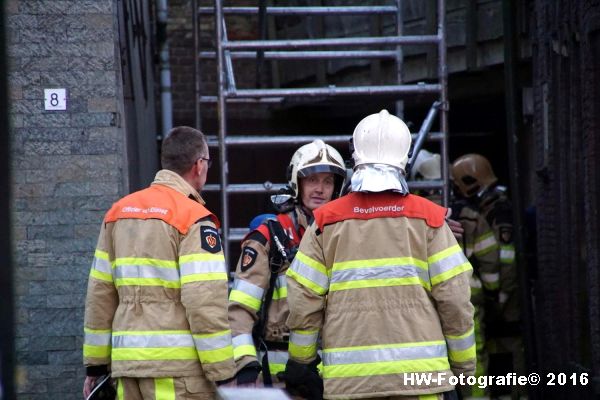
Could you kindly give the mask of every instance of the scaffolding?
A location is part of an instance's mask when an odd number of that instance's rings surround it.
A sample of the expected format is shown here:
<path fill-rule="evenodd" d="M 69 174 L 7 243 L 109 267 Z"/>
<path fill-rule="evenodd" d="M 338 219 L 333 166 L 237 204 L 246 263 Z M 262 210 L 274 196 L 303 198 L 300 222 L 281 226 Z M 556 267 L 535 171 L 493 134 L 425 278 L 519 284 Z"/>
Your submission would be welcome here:
<path fill-rule="evenodd" d="M 412 189 L 441 189 L 444 206 L 448 204 L 448 106 L 446 52 L 445 0 L 434 0 L 437 4 L 437 33 L 433 35 L 404 35 L 402 0 L 395 0 L 395 5 L 362 6 L 267 6 L 265 0 L 259 0 L 257 7 L 223 7 L 223 0 L 215 0 L 214 7 L 198 7 L 198 0 L 193 0 L 193 23 L 195 51 L 196 126 L 200 127 L 200 109 L 202 104 L 215 102 L 218 115 L 218 136 L 209 136 L 209 146 L 219 148 L 220 183 L 205 185 L 204 191 L 220 191 L 223 245 L 225 254 L 229 257 L 229 243 L 240 240 L 247 232 L 247 228 L 231 228 L 229 220 L 229 195 L 276 192 L 286 185 L 270 183 L 228 184 L 229 163 L 227 157 L 227 147 L 248 145 L 257 146 L 298 145 L 306 143 L 318 138 L 330 144 L 347 143 L 351 135 L 313 135 L 230 136 L 227 130 L 227 105 L 233 103 L 276 104 L 290 98 L 302 99 L 309 102 L 329 98 L 343 98 L 347 96 L 392 96 L 396 97 L 397 113 L 402 118 L 403 108 L 402 100 L 411 95 L 429 94 L 436 97 L 418 133 L 414 135 L 413 160 L 426 139 L 440 143 L 442 179 L 437 181 L 411 181 L 408 186 Z M 237 89 L 233 61 L 239 59 L 274 60 L 388 59 L 395 60 L 397 81 L 390 85 L 302 87 L 296 88 L 267 88 Z M 247 16 L 258 16 L 260 37 L 266 37 L 265 21 L 267 16 L 322 16 L 393 15 L 396 23 L 395 36 L 382 36 L 269 40 L 246 40 L 234 41 L 228 39 L 226 19 L 228 15 Z M 437 83 L 403 84 L 402 77 L 404 56 L 402 48 L 407 45 L 437 45 Z M 201 92 L 201 62 L 206 59 L 217 59 L 217 95 L 209 95 Z M 212 16 L 215 23 L 215 48 L 211 51 L 200 49 L 200 16 Z M 437 116 L 439 116 L 439 132 L 429 132 Z M 393 50 L 370 49 L 377 46 L 385 47 L 396 46 Z M 347 50 L 353 47 L 361 47 L 361 50 Z"/>

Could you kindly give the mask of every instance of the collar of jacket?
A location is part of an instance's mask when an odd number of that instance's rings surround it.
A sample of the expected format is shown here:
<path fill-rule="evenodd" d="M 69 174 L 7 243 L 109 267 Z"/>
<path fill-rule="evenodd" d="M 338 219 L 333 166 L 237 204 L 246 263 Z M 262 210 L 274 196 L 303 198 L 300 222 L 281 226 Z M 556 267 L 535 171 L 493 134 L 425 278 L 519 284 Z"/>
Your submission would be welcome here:
<path fill-rule="evenodd" d="M 156 184 L 166 186 L 171 188 L 198 202 L 203 205 L 205 205 L 205 202 L 199 193 L 188 183 L 178 174 L 174 172 L 169 170 L 164 169 L 157 172 L 152 185 Z"/>

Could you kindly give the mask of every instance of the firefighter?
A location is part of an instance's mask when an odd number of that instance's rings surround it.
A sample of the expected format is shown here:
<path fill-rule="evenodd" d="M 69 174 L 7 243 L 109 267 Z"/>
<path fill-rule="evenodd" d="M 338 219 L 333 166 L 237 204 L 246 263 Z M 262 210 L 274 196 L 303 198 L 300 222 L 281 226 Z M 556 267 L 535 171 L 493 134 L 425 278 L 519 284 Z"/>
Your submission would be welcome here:
<path fill-rule="evenodd" d="M 506 187 L 498 185 L 498 180 L 489 161 L 484 157 L 478 154 L 466 154 L 455 160 L 451 167 L 454 183 L 461 195 L 474 203 L 493 231 L 495 239 L 499 245 L 499 259 L 500 265 L 498 290 L 498 303 L 499 309 L 496 316 L 490 323 L 495 325 L 493 329 L 495 336 L 490 342 L 490 353 L 509 353 L 512 358 L 511 365 L 513 371 L 523 372 L 524 366 L 522 343 L 519 326 L 520 316 L 520 309 L 518 295 L 518 279 L 515 260 L 515 250 L 513 238 L 512 207 L 507 192 Z"/>
<path fill-rule="evenodd" d="M 470 301 L 469 280 L 473 270 L 445 221 L 447 210 L 421 197 L 409 194 L 404 172 L 411 141 L 410 133 L 403 121 L 384 110 L 363 119 L 354 130 L 353 137 L 355 163 L 350 193 L 315 210 L 315 221 L 306 231 L 297 254 L 287 273 L 290 337 L 288 362 L 285 373 L 288 388 L 312 399 L 321 398 L 324 383 L 324 398 L 369 398 L 404 399 L 425 396 L 441 399 L 444 392 L 453 392 L 453 386 L 447 381 L 454 375 L 472 376 L 475 369 L 475 341 L 473 331 L 473 307 Z M 322 344 L 323 364 L 323 383 L 316 370 L 319 336 Z M 425 372 L 444 379 L 427 382 Z"/>
<path fill-rule="evenodd" d="M 115 203 L 107 213 L 102 224 L 89 279 L 85 309 L 83 354 L 87 375 L 84 385 L 84 397 L 88 395 L 99 377 L 110 372 L 117 381 L 118 399 L 214 399 L 215 384 L 231 380 L 235 373 L 231 332 L 227 315 L 227 300 L 228 283 L 226 267 L 218 231 L 219 221 L 204 205 L 200 192 L 204 186 L 211 161 L 205 137 L 201 132 L 189 127 L 175 127 L 163 141 L 161 159 L 163 169 L 159 171 L 150 187 L 126 196 Z"/>
<path fill-rule="evenodd" d="M 486 334 L 485 317 L 486 303 L 495 302 L 498 296 L 499 280 L 499 247 L 492 230 L 488 223 L 478 210 L 477 205 L 464 198 L 452 197 L 451 202 L 452 214 L 461 224 L 464 229 L 463 237 L 458 241 L 474 269 L 470 284 L 471 288 L 471 302 L 475 308 L 474 316 L 477 362 L 475 377 L 487 375 L 488 353 L 486 346 Z M 441 179 L 441 163 L 439 154 L 421 150 L 417 156 L 411 175 L 415 179 L 437 180 Z M 484 397 L 486 394 L 484 389 L 478 386 L 465 386 L 460 388 L 463 397 Z M 439 204 L 441 197 L 438 191 L 430 191 L 426 197 Z"/>
<path fill-rule="evenodd" d="M 233 332 L 233 341 L 238 385 L 254 386 L 261 370 L 265 386 L 280 382 L 275 375 L 284 370 L 288 357 L 287 353 L 289 333 L 286 323 L 288 312 L 285 272 L 294 256 L 303 234 L 313 220 L 313 211 L 338 196 L 344 185 L 346 171 L 343 158 L 334 148 L 320 140 L 316 140 L 299 148 L 294 154 L 288 167 L 289 194 L 274 195 L 274 204 L 280 212 L 275 218 L 259 216 L 262 223 L 244 238 L 230 297 L 229 316 Z"/>

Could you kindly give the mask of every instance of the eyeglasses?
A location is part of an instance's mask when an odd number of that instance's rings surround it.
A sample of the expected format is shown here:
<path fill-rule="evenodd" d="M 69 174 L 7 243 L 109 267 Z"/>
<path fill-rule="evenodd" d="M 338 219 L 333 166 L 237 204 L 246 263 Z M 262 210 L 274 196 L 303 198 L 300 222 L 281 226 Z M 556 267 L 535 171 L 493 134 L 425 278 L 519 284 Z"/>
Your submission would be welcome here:
<path fill-rule="evenodd" d="M 208 169 L 209 168 L 212 166 L 212 159 L 207 158 L 203 157 L 199 157 L 199 160 L 203 160 L 206 161 Z"/>

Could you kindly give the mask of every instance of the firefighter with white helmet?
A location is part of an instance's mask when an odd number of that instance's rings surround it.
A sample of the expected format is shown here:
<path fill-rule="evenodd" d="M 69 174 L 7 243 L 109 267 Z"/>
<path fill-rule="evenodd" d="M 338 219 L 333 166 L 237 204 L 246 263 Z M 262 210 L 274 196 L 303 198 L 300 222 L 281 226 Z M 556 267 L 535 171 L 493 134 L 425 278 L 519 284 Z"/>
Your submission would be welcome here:
<path fill-rule="evenodd" d="M 518 372 L 524 369 L 523 355 L 519 324 L 520 318 L 520 308 L 517 289 L 518 285 L 518 277 L 515 260 L 515 248 L 513 238 L 512 206 L 505 187 L 498 185 L 498 180 L 488 159 L 481 155 L 472 153 L 463 155 L 454 161 L 451 168 L 454 183 L 460 194 L 473 204 L 490 225 L 499 246 L 499 263 L 498 298 L 499 317 L 494 321 L 495 325 L 493 332 L 497 337 L 489 342 L 491 353 L 511 353 L 513 359 L 510 368 Z"/>
<path fill-rule="evenodd" d="M 360 121 L 353 134 L 355 164 L 350 193 L 315 210 L 315 222 L 306 231 L 295 259 L 287 272 L 290 338 L 286 380 L 288 387 L 306 389 L 305 381 L 317 381 L 317 342 L 322 339 L 324 398 L 399 398 L 424 395 L 442 399 L 443 393 L 454 389 L 447 381 L 426 383 L 415 379 L 415 374 L 428 372 L 437 376 L 472 375 L 475 369 L 475 341 L 473 333 L 473 307 L 470 302 L 469 283 L 472 269 L 445 221 L 447 210 L 423 198 L 408 193 L 405 172 L 411 141 L 410 132 L 402 120 L 383 110 Z"/>
<path fill-rule="evenodd" d="M 284 370 L 288 357 L 289 330 L 286 325 L 288 310 L 285 272 L 294 256 L 303 234 L 313 220 L 313 210 L 339 196 L 344 185 L 346 174 L 344 160 L 334 148 L 320 140 L 316 140 L 299 148 L 292 157 L 287 169 L 289 193 L 272 196 L 275 205 L 281 213 L 274 218 L 269 218 L 245 237 L 242 243 L 242 250 L 230 296 L 229 317 L 233 332 L 234 354 L 237 370 L 237 381 L 239 385 L 252 385 L 256 383 L 258 375 L 262 369 L 265 386 L 278 381 L 276 374 Z"/>

